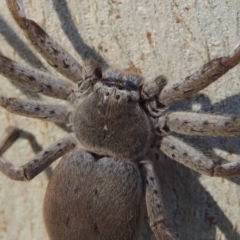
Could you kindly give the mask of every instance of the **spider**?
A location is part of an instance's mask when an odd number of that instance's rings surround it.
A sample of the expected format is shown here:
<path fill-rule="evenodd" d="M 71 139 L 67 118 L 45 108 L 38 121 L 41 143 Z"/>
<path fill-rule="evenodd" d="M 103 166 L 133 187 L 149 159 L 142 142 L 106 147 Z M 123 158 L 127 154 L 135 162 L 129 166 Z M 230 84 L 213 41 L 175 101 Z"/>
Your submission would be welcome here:
<path fill-rule="evenodd" d="M 146 83 L 141 75 L 133 72 L 109 67 L 103 67 L 94 60 L 89 59 L 81 66 L 39 26 L 33 21 L 26 18 L 23 4 L 21 0 L 7 0 L 7 4 L 13 17 L 36 48 L 48 62 L 52 66 L 71 81 L 65 82 L 47 73 L 15 62 L 0 54 L 0 73 L 14 82 L 35 92 L 39 92 L 47 96 L 68 101 L 69 106 L 9 98 L 0 91 L 0 105 L 12 113 L 54 122 L 71 123 L 74 132 L 39 153 L 30 161 L 21 167 L 17 167 L 0 156 L 0 170 L 7 176 L 14 180 L 23 181 L 29 181 L 60 157 L 64 156 L 52 175 L 47 189 L 44 202 L 44 219 L 49 238 L 53 240 L 58 239 L 137 239 L 143 218 L 143 206 L 145 200 L 150 224 L 156 239 L 173 239 L 172 235 L 166 226 L 166 216 L 160 186 L 153 165 L 147 156 L 148 150 L 158 148 L 169 157 L 200 173 L 212 176 L 226 177 L 240 175 L 240 162 L 221 164 L 217 161 L 210 158 L 171 134 L 171 131 L 187 135 L 210 136 L 235 136 L 239 134 L 239 117 L 186 112 L 167 112 L 167 107 L 171 104 L 189 97 L 209 85 L 239 63 L 240 59 L 240 44 L 227 56 L 211 60 L 194 73 L 181 79 L 178 83 L 169 83 L 164 76 L 158 76 L 150 83 Z"/>

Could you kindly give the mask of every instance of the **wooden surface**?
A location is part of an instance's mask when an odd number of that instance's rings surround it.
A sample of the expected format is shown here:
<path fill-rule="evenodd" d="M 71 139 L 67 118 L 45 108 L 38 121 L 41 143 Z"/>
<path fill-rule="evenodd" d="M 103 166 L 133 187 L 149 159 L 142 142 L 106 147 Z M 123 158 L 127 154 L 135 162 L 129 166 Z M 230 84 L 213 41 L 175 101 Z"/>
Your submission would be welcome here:
<path fill-rule="evenodd" d="M 209 0 L 195 1 L 191 0 L 149 1 L 145 0 L 133 1 L 120 0 L 104 1 L 39 0 L 39 1 L 24 0 L 27 16 L 40 24 L 48 33 L 71 53 L 74 57 L 80 61 L 89 54 L 100 59 L 100 55 L 109 63 L 117 67 L 138 69 L 149 82 L 158 74 L 165 74 L 170 81 L 176 81 L 180 78 L 192 72 L 204 63 L 215 57 L 221 56 L 228 53 L 237 43 L 240 39 L 240 4 L 239 0 L 227 1 L 217 1 Z M 170 228 L 178 240 L 240 240 L 240 180 L 236 178 L 232 179 L 212 178 L 200 175 L 162 156 L 159 165 L 159 177 L 162 185 L 165 203 L 168 213 Z M 7 240 L 42 240 L 47 239 L 42 218 L 42 204 L 47 182 L 46 174 L 42 173 L 29 183 L 14 182 L 0 174 L 0 239 Z M 223 114 L 240 114 L 240 98 L 239 91 L 240 67 L 237 67 L 193 98 L 174 105 L 171 109 L 179 109 L 189 111 L 216 112 Z M 0 51 L 5 55 L 17 61 L 39 67 L 45 67 L 56 74 L 33 49 L 20 31 L 8 12 L 5 1 L 0 1 Z M 6 127 L 10 125 L 16 126 L 34 133 L 39 144 L 44 148 L 66 134 L 66 132 L 54 124 L 42 121 L 15 116 L 1 109 L 0 114 L 0 136 L 3 136 Z M 208 154 L 221 159 L 231 161 L 240 160 L 240 137 L 228 138 L 193 137 L 185 139 L 199 149 L 205 149 Z M 27 140 L 19 140 L 4 156 L 18 166 L 26 162 L 34 155 Z M 6 78 L 0 76 L 0 88 L 10 96 L 21 97 L 31 99 L 33 95 L 12 85 Z M 140 239 L 152 239 L 147 229 Z"/>

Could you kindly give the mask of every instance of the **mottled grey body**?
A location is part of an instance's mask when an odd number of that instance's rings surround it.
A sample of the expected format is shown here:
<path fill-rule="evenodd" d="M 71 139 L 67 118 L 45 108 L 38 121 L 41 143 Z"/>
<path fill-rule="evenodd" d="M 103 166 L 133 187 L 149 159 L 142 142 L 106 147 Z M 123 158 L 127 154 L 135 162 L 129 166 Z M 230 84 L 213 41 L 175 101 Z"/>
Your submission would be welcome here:
<path fill-rule="evenodd" d="M 144 110 L 139 105 L 138 101 L 134 101 L 128 102 L 124 100 L 121 102 L 122 98 L 124 98 L 123 93 L 118 93 L 119 91 L 113 88 L 108 95 L 113 98 L 105 102 L 103 98 L 106 97 L 101 93 L 94 92 L 88 95 L 76 108 L 74 112 L 72 122 L 74 131 L 78 139 L 85 149 L 100 155 L 105 155 L 125 159 L 136 159 L 138 156 L 143 155 L 147 148 L 149 148 L 153 140 L 153 127 L 151 122 Z M 118 100 L 114 97 L 118 95 L 119 96 Z"/>
<path fill-rule="evenodd" d="M 113 158 L 105 157 L 98 159 L 94 158 L 91 154 L 83 151 L 75 150 L 63 158 L 55 170 L 47 189 L 44 204 L 44 217 L 48 233 L 51 240 L 111 240 L 109 239 L 120 240 L 132 240 L 137 238 L 140 229 L 142 216 L 142 208 L 144 197 L 144 193 L 139 169 L 136 163 L 129 161 L 123 161 Z"/>
<path fill-rule="evenodd" d="M 190 96 L 204 88 L 235 66 L 240 62 L 240 44 L 227 56 L 211 60 L 194 73 L 174 83 L 168 83 L 164 76 L 159 76 L 147 84 L 138 73 L 115 69 L 110 67 L 103 68 L 93 61 L 86 61 L 83 67 L 49 36 L 35 22 L 26 18 L 22 0 L 7 0 L 8 7 L 17 23 L 44 58 L 58 71 L 73 82 L 65 82 L 41 71 L 30 68 L 6 58 L 0 54 L 0 73 L 7 77 L 12 81 L 30 89 L 52 97 L 69 101 L 69 106 L 63 106 L 10 98 L 0 91 L 0 105 L 13 113 L 56 122 L 71 123 L 73 127 L 73 133 L 58 141 L 36 155 L 32 160 L 20 167 L 16 167 L 10 162 L 0 156 L 0 170 L 7 176 L 15 180 L 28 181 L 32 179 L 59 157 L 64 156 L 54 173 L 49 183 L 44 204 L 44 216 L 47 230 L 51 240 L 91 240 L 96 239 L 113 240 L 135 240 L 139 234 L 142 218 L 143 197 L 145 197 L 150 226 L 157 240 L 168 240 L 173 239 L 166 226 L 166 218 L 160 185 L 152 163 L 146 159 L 146 152 L 152 147 L 158 147 L 167 155 L 173 159 L 201 173 L 213 176 L 240 176 L 240 162 L 224 163 L 212 159 L 169 133 L 173 131 L 183 134 L 217 136 L 235 136 L 239 134 L 240 122 L 240 117 L 211 115 L 199 113 L 187 113 L 183 112 L 167 113 L 167 105 Z M 10 134 L 0 146 L 1 155 L 17 138 Z"/>

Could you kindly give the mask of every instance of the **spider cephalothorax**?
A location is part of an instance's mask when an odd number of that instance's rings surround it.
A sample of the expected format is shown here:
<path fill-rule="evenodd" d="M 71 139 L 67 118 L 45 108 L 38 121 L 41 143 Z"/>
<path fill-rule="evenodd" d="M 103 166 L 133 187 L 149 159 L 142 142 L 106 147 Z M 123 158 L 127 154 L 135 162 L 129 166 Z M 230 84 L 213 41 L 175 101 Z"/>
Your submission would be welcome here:
<path fill-rule="evenodd" d="M 89 151 L 102 155 L 112 156 L 125 159 L 135 159 L 145 153 L 146 149 L 152 145 L 154 134 L 153 124 L 151 120 L 143 109 L 144 101 L 141 96 L 141 92 L 143 83 L 143 78 L 139 75 L 134 73 L 121 71 L 117 69 L 109 68 L 100 74 L 99 67 L 97 75 L 95 70 L 92 74 L 85 74 L 90 77 L 84 77 L 76 92 L 77 98 L 74 103 L 75 109 L 73 112 L 72 119 L 73 128 L 80 143 Z"/>

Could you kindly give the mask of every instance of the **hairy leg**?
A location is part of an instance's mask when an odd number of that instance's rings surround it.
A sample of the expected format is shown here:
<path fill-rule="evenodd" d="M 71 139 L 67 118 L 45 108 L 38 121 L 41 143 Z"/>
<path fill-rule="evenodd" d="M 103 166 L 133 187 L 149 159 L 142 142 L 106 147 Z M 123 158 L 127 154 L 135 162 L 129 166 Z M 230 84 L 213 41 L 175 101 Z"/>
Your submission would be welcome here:
<path fill-rule="evenodd" d="M 240 41 L 233 51 L 228 55 L 224 57 L 220 57 L 212 60 L 205 64 L 198 70 L 192 74 L 185 77 L 177 81 L 168 83 L 161 92 L 159 96 L 159 100 L 163 105 L 168 105 L 174 102 L 179 101 L 191 96 L 195 93 L 203 89 L 222 76 L 232 68 L 237 65 L 240 61 Z"/>
<path fill-rule="evenodd" d="M 82 67 L 79 64 L 69 53 L 50 37 L 45 32 L 38 24 L 31 20 L 26 18 L 24 10 L 23 1 L 21 0 L 7 0 L 7 4 L 10 11 L 12 15 L 16 22 L 30 40 L 36 49 L 46 60 L 49 64 L 66 77 L 74 82 L 78 82 L 81 78 Z"/>
<path fill-rule="evenodd" d="M 240 134 L 240 116 L 231 116 L 217 115 L 205 113 L 178 112 L 173 112 L 159 118 L 159 127 L 164 131 L 172 131 L 188 135 L 211 136 L 235 136 Z"/>
<path fill-rule="evenodd" d="M 10 178 L 14 180 L 23 181 L 28 181 L 32 179 L 46 168 L 53 162 L 74 148 L 76 144 L 74 138 L 71 134 L 70 136 L 64 138 L 58 141 L 57 142 L 46 149 L 37 154 L 33 159 L 24 165 L 20 167 L 17 167 L 13 165 L 13 164 L 1 157 L 0 158 L 0 171 Z"/>
<path fill-rule="evenodd" d="M 5 136 L 2 141 L 1 139 L 0 148 L 0 156 L 4 154 L 4 152 L 8 149 L 20 138 L 26 139 L 29 143 L 34 153 L 36 154 L 42 151 L 42 147 L 37 141 L 36 137 L 31 133 L 27 131 L 16 127 L 10 126 L 6 128 L 5 135 Z M 50 165 L 44 171 L 48 179 L 50 179 L 50 175 L 51 177 L 53 171 Z"/>
<path fill-rule="evenodd" d="M 141 161 L 140 163 L 143 167 L 145 171 L 146 193 L 146 201 L 147 211 L 149 219 L 151 229 L 152 229 L 157 240 L 172 240 L 173 238 L 170 233 L 166 227 L 166 216 L 165 212 L 164 207 L 159 181 L 155 172 L 154 171 L 152 163 L 149 161 Z"/>
<path fill-rule="evenodd" d="M 202 174 L 205 174 L 211 176 L 225 177 L 240 176 L 240 162 L 234 162 L 221 165 L 218 160 L 212 159 L 205 155 L 201 152 L 187 144 L 175 137 L 171 136 L 167 136 L 162 139 L 160 145 L 160 149 L 168 156 L 174 160 Z"/>
<path fill-rule="evenodd" d="M 0 55 L 0 73 L 12 81 L 17 84 L 25 87 L 35 92 L 39 92 L 45 95 L 56 98 L 67 100 L 70 96 L 74 88 L 74 84 L 54 78 L 49 74 L 39 70 L 20 64 L 4 56 Z"/>
<path fill-rule="evenodd" d="M 24 116 L 35 118 L 43 119 L 48 121 L 65 123 L 69 123 L 69 121 L 70 111 L 65 107 L 59 105 L 42 103 L 42 102 L 31 101 L 23 100 L 15 98 L 9 98 L 4 95 L 0 89 L 0 105 L 7 110 L 12 113 Z"/>

